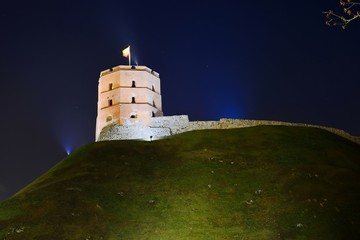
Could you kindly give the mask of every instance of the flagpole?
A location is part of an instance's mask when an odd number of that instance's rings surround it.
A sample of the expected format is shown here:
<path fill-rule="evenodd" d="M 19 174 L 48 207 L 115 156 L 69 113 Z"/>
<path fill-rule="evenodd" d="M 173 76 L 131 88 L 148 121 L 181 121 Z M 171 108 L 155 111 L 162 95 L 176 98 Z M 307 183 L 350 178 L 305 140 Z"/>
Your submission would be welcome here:
<path fill-rule="evenodd" d="M 129 45 L 129 66 L 131 65 L 131 51 L 130 50 L 131 50 Z"/>

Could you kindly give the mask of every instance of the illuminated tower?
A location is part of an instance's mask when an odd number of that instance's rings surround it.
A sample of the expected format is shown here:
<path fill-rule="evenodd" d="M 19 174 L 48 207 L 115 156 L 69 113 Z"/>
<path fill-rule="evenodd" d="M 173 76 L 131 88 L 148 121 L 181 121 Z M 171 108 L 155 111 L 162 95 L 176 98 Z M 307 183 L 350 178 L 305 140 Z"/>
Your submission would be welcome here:
<path fill-rule="evenodd" d="M 102 129 L 110 124 L 127 125 L 134 125 L 136 124 L 148 126 L 150 123 L 150 118 L 154 117 L 163 116 L 160 87 L 160 79 L 158 73 L 144 66 L 125 66 L 121 65 L 101 72 L 100 75 L 98 89 L 98 111 L 96 125 L 96 140 L 97 140 Z"/>

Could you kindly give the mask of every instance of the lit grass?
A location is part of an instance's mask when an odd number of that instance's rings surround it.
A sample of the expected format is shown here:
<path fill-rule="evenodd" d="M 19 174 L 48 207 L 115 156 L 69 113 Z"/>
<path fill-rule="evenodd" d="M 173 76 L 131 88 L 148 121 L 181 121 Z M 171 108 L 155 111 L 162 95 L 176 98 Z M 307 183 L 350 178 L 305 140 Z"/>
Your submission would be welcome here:
<path fill-rule="evenodd" d="M 320 129 L 278 126 L 261 126 L 251 128 L 224 130 L 212 130 L 188 132 L 171 138 L 153 142 L 127 141 L 100 142 L 86 145 L 72 154 L 16 195 L 0 204 L 0 239 L 188 239 L 356 239 L 360 232 L 360 192 L 360 146 Z"/>

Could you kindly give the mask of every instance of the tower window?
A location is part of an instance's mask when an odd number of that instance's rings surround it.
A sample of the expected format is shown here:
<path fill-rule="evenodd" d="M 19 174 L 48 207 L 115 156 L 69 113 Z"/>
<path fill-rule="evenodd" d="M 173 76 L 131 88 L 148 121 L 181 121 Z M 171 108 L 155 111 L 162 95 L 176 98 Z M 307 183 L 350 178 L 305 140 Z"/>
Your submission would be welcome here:
<path fill-rule="evenodd" d="M 152 91 L 155 92 L 154 86 L 152 84 Z"/>
<path fill-rule="evenodd" d="M 152 110 L 152 117 L 155 117 L 155 114 Z"/>
<path fill-rule="evenodd" d="M 113 83 L 110 83 L 109 86 L 109 90 L 112 90 L 113 88 Z"/>
<path fill-rule="evenodd" d="M 131 103 L 136 103 L 135 98 L 136 97 L 132 97 L 132 99 Z"/>
<path fill-rule="evenodd" d="M 130 87 L 136 87 L 135 82 L 136 81 L 132 81 L 132 86 Z"/>
<path fill-rule="evenodd" d="M 130 118 L 137 118 L 137 116 L 135 115 L 131 115 Z"/>
<path fill-rule="evenodd" d="M 153 102 L 153 107 L 156 107 L 154 100 Z"/>
<path fill-rule="evenodd" d="M 113 102 L 111 98 L 109 101 L 108 99 L 108 105 L 111 106 L 113 105 Z"/>

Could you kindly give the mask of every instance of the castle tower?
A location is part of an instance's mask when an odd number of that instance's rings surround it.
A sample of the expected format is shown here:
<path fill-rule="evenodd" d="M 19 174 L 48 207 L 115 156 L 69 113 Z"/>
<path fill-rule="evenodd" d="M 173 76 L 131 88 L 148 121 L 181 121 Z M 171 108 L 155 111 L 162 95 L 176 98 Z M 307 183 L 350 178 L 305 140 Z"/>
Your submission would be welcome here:
<path fill-rule="evenodd" d="M 137 124 L 147 126 L 150 124 L 150 118 L 154 117 L 163 116 L 162 107 L 160 85 L 160 79 L 158 73 L 144 66 L 127 66 L 121 65 L 104 71 L 103 70 L 100 74 L 98 89 L 98 112 L 96 124 L 96 139 L 97 141 L 101 131 L 104 127 L 112 124 L 125 125 L 132 125 Z"/>

